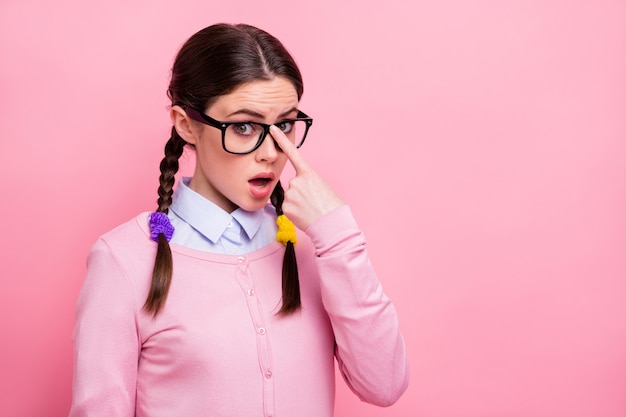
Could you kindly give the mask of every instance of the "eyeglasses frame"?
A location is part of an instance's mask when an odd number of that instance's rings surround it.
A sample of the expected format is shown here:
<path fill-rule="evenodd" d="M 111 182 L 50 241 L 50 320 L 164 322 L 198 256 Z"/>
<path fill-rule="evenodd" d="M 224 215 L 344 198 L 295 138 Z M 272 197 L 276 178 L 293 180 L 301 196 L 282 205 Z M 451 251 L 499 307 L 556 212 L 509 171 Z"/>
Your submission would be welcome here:
<path fill-rule="evenodd" d="M 253 152 L 261 146 L 270 131 L 271 124 L 248 121 L 227 122 L 219 121 L 192 107 L 184 105 L 179 105 L 187 114 L 191 119 L 218 129 L 222 131 L 222 147 L 224 151 L 231 154 L 242 155 L 248 154 Z M 253 123 L 263 127 L 263 131 L 256 144 L 251 150 L 244 152 L 235 152 L 227 149 L 225 143 L 225 137 L 227 128 L 232 125 L 241 124 L 245 124 L 246 123 Z M 299 109 L 295 119 L 288 119 L 282 120 L 277 123 L 283 123 L 301 121 L 306 122 L 305 126 L 306 126 L 302 140 L 297 146 L 298 149 L 302 146 L 306 138 L 309 129 L 312 125 L 313 119 L 300 110 Z M 274 143 L 278 150 L 282 151 L 274 139 Z"/>

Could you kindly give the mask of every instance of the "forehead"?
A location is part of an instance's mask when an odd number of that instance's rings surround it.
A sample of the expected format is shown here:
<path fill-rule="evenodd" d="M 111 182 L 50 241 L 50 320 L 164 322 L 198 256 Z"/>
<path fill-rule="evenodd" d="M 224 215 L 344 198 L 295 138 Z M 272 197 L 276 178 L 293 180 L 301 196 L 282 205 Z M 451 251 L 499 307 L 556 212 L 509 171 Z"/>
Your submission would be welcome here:
<path fill-rule="evenodd" d="M 291 108 L 297 108 L 298 102 L 298 98 L 296 89 L 290 81 L 283 77 L 275 77 L 269 80 L 255 80 L 241 85 L 230 93 L 219 97 L 210 108 L 214 118 L 219 115 L 217 113 L 225 116 L 243 109 L 253 111 L 265 115 L 271 115 L 274 113 L 280 113 Z"/>

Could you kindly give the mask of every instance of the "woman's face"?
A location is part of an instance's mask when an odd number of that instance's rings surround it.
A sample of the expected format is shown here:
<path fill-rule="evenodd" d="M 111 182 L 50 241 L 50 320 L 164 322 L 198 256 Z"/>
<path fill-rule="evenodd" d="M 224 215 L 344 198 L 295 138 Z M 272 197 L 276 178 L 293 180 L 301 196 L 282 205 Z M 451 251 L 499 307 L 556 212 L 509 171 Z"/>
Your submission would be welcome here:
<path fill-rule="evenodd" d="M 222 132 L 218 129 L 192 120 L 188 120 L 190 137 L 185 139 L 196 146 L 196 168 L 190 184 L 190 188 L 207 198 L 226 211 L 231 212 L 239 207 L 245 210 L 254 211 L 266 205 L 271 193 L 279 179 L 287 160 L 287 156 L 278 150 L 269 134 L 258 149 L 248 154 L 240 155 L 230 154 L 222 149 Z M 297 114 L 298 100 L 297 92 L 291 82 L 282 77 L 276 77 L 271 80 L 257 80 L 241 85 L 231 93 L 218 98 L 205 112 L 214 119 L 225 122 L 257 122 L 269 124 L 277 123 L 285 119 L 295 118 Z"/>

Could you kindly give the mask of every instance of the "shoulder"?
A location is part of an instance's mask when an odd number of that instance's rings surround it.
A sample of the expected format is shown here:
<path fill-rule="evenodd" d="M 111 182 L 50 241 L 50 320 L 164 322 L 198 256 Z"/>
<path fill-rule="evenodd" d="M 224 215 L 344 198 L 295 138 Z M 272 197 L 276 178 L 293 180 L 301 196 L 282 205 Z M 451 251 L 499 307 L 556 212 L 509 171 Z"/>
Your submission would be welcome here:
<path fill-rule="evenodd" d="M 131 246 L 139 245 L 151 242 L 148 222 L 150 213 L 148 212 L 144 212 L 140 214 L 100 236 L 99 240 L 105 242 L 110 246 Z"/>
<path fill-rule="evenodd" d="M 87 277 L 85 281 L 85 287 L 118 286 L 130 285 L 138 300 L 145 298 L 144 292 L 150 279 L 156 253 L 156 243 L 150 240 L 148 223 L 149 213 L 145 212 L 140 214 L 100 236 L 91 248 L 87 260 Z"/>
<path fill-rule="evenodd" d="M 124 264 L 131 263 L 135 260 L 153 257 L 156 252 L 156 244 L 150 240 L 148 221 L 150 213 L 146 212 L 140 214 L 100 236 L 91 248 L 90 254 L 90 258 L 98 254 L 114 259 L 119 263 Z"/>

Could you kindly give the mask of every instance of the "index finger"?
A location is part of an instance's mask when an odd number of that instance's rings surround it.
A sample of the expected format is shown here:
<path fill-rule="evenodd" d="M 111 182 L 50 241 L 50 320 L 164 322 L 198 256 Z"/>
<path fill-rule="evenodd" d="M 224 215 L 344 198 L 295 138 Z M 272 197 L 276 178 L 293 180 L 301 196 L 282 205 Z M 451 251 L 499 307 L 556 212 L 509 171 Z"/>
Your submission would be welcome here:
<path fill-rule="evenodd" d="M 308 169 L 310 167 L 303 158 L 296 147 L 277 126 L 273 125 L 270 128 L 270 133 L 273 138 L 279 146 L 287 156 L 290 161 L 295 169 L 296 174 L 303 171 Z"/>

